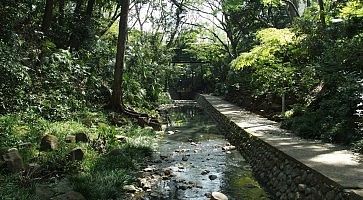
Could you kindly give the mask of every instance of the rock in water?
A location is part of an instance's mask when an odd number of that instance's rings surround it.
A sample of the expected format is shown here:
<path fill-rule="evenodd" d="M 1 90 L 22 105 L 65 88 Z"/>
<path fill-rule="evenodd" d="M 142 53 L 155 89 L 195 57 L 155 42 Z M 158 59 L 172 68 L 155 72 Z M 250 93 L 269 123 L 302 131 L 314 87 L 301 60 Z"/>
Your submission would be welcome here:
<path fill-rule="evenodd" d="M 209 170 L 205 170 L 201 172 L 201 175 L 205 175 L 211 172 Z"/>
<path fill-rule="evenodd" d="M 213 181 L 214 180 L 218 178 L 217 175 L 211 174 L 213 175 L 209 175 L 209 179 Z"/>
<path fill-rule="evenodd" d="M 145 178 L 138 178 L 139 186 L 141 187 L 146 191 L 149 189 L 151 189 L 151 183 Z"/>
<path fill-rule="evenodd" d="M 183 190 L 187 190 L 188 188 L 186 185 L 182 184 L 183 185 L 179 185 L 178 188 L 179 189 Z"/>
<path fill-rule="evenodd" d="M 226 146 L 222 147 L 222 150 L 225 151 L 231 151 L 236 149 L 236 147 L 232 145 L 228 146 Z"/>
<path fill-rule="evenodd" d="M 212 180 L 213 180 L 217 179 L 217 176 L 215 175 L 209 175 L 209 179 Z"/>
<path fill-rule="evenodd" d="M 16 148 L 12 148 L 14 149 L 9 149 L 7 153 L 4 155 L 3 156 L 4 161 L 7 169 L 12 172 L 18 172 L 24 169 L 24 167 L 23 160 L 18 151 Z"/>
<path fill-rule="evenodd" d="M 133 185 L 125 185 L 123 188 L 123 190 L 129 193 L 133 193 L 137 192 L 137 188 Z"/>
<path fill-rule="evenodd" d="M 189 158 L 187 158 L 189 157 L 184 155 L 182 158 L 183 161 L 188 161 Z"/>
<path fill-rule="evenodd" d="M 142 170 L 145 172 L 152 172 L 156 170 L 156 169 L 152 167 L 148 167 Z"/>
<path fill-rule="evenodd" d="M 74 149 L 70 152 L 68 156 L 70 161 L 82 161 L 84 156 L 84 153 L 82 149 L 80 148 L 76 148 Z"/>
<path fill-rule="evenodd" d="M 218 192 L 212 192 L 212 196 L 211 199 L 214 200 L 228 200 L 228 197 L 222 193 Z"/>
<path fill-rule="evenodd" d="M 89 142 L 89 138 L 88 138 L 87 134 L 86 134 L 82 132 L 78 133 L 77 133 L 75 137 L 76 137 L 76 142 L 79 143 L 77 142 L 82 142 L 86 143 Z"/>
<path fill-rule="evenodd" d="M 164 170 L 165 177 L 166 176 L 170 176 L 172 173 L 170 169 L 168 169 Z"/>
<path fill-rule="evenodd" d="M 48 135 L 46 135 L 41 139 L 40 148 L 41 151 L 49 151 L 54 150 L 58 148 L 58 138 L 55 136 L 47 134 Z"/>

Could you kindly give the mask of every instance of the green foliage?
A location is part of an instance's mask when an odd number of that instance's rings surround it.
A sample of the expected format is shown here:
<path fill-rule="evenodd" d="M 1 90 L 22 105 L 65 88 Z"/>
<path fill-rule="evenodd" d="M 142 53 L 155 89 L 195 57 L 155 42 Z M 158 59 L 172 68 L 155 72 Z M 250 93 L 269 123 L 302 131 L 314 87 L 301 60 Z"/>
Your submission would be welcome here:
<path fill-rule="evenodd" d="M 266 5 L 272 5 L 276 6 L 281 4 L 283 2 L 279 0 L 263 0 L 263 3 Z"/>
<path fill-rule="evenodd" d="M 356 142 L 353 144 L 353 150 L 362 154 L 363 152 L 363 140 L 360 140 Z"/>
<path fill-rule="evenodd" d="M 246 67 L 262 68 L 265 63 L 272 63 L 280 59 L 274 56 L 285 47 L 292 44 L 295 34 L 288 29 L 283 29 L 267 28 L 269 29 L 264 29 L 256 33 L 256 38 L 260 41 L 260 45 L 254 47 L 251 51 L 247 53 L 243 53 L 236 59 L 232 62 L 232 66 L 237 69 L 242 69 Z"/>
<path fill-rule="evenodd" d="M 154 133 L 146 131 L 142 129 L 131 127 L 126 130 L 117 130 L 119 135 L 121 131 L 124 135 L 129 137 L 127 144 L 121 145 L 118 143 L 112 143 L 112 140 L 109 140 L 112 145 L 109 147 L 109 151 L 115 149 L 116 154 L 109 154 L 101 156 L 97 156 L 94 158 L 85 161 L 84 172 L 71 177 L 71 181 L 73 184 L 76 191 L 80 191 L 87 199 L 100 199 L 119 198 L 125 195 L 119 190 L 124 185 L 129 184 L 134 181 L 137 176 L 136 172 L 142 167 L 145 160 L 147 158 L 151 155 L 154 144 L 152 137 L 154 137 Z M 110 133 L 108 129 L 115 129 L 104 124 L 100 130 Z"/>
<path fill-rule="evenodd" d="M 286 93 L 298 97 L 302 95 L 301 93 L 305 91 L 316 83 L 314 80 L 314 69 L 312 69 L 308 66 L 300 67 L 298 63 L 294 63 L 294 57 L 303 54 L 297 47 L 302 38 L 297 38 L 291 30 L 287 29 L 282 29 L 268 28 L 257 32 L 256 36 L 260 43 L 260 44 L 256 46 L 247 53 L 243 53 L 231 63 L 234 68 L 241 71 L 248 70 L 245 68 L 251 68 L 253 71 L 251 83 L 255 90 L 255 94 L 260 96 L 271 93 L 279 95 Z"/>
<path fill-rule="evenodd" d="M 85 198 L 90 199 L 114 199 L 123 195 L 120 190 L 125 183 L 130 182 L 131 178 L 127 171 L 120 169 L 114 169 L 116 170 L 98 171 L 91 174 L 85 174 L 77 176 L 72 178 L 72 182 L 74 183 L 75 190 L 80 191 L 84 194 Z M 115 157 L 113 161 L 124 162 L 120 159 L 115 159 Z M 112 163 L 113 162 L 104 162 L 105 165 Z"/>
<path fill-rule="evenodd" d="M 283 125 L 294 130 L 303 137 L 321 139 L 331 142 L 348 143 L 361 139 L 361 125 L 359 117 L 354 114 L 361 99 L 362 61 L 360 53 L 362 49 L 362 42 L 361 21 L 354 10 L 359 11 L 359 5 L 354 1 L 349 1 L 345 6 L 332 10 L 326 18 L 329 19 L 339 16 L 343 17 L 347 20 L 336 24 L 332 23 L 323 31 L 319 24 L 319 11 L 316 5 L 306 10 L 304 16 L 295 21 L 295 29 L 264 29 L 255 33 L 259 43 L 248 52 L 243 53 L 231 63 L 236 71 L 229 74 L 225 93 L 230 97 L 235 98 L 238 103 L 264 110 L 277 103 L 273 98 L 274 95 L 287 94 L 287 108 L 292 109 L 285 113 L 286 120 Z M 245 95 L 245 101 L 232 96 L 239 93 Z M 252 103 L 246 105 L 246 99 L 257 102 L 262 101 L 259 105 Z M 272 102 L 264 103 L 265 99 Z M 351 19 L 347 13 L 352 13 Z M 316 90 L 322 85 L 322 89 Z"/>
<path fill-rule="evenodd" d="M 20 175 L 16 174 L 11 175 L 7 176 L 4 176 L 0 174 L 0 188 L 1 198 L 5 200 L 17 199 L 22 200 L 34 199 L 37 200 L 38 198 L 34 195 L 33 190 L 33 186 L 28 188 L 20 188 L 18 182 L 13 180 L 18 180 Z"/>
<path fill-rule="evenodd" d="M 102 199 L 122 197 L 123 193 L 121 191 L 122 186 L 135 180 L 137 171 L 143 166 L 145 159 L 149 157 L 156 145 L 155 132 L 151 130 L 142 129 L 134 126 L 128 125 L 121 127 L 117 127 L 110 125 L 107 119 L 107 114 L 97 110 L 90 110 L 80 113 L 65 121 L 58 121 L 54 122 L 44 119 L 38 115 L 29 113 L 0 116 L 0 146 L 9 148 L 18 147 L 22 143 L 31 143 L 31 148 L 19 149 L 26 165 L 31 162 L 40 164 L 43 171 L 42 176 L 46 177 L 51 174 L 61 176 L 68 176 L 75 190 L 79 191 L 88 199 Z M 34 195 L 32 186 L 37 182 L 32 179 L 24 180 L 27 178 L 20 175 L 9 175 L 1 171 L 0 174 L 0 191 L 4 199 L 26 199 L 30 198 Z M 91 140 L 97 139 L 99 136 L 107 138 L 106 150 L 106 154 L 101 154 L 89 144 L 83 143 L 65 143 L 66 136 L 75 134 L 80 132 L 87 133 Z M 49 152 L 39 152 L 38 146 L 41 139 L 44 134 L 51 134 L 57 136 L 59 140 L 59 149 Z M 85 154 L 85 159 L 81 162 L 71 162 L 67 161 L 67 154 L 76 147 L 81 147 Z M 116 140 L 115 135 L 123 135 L 128 137 L 127 143 L 121 143 Z M 29 181 L 30 186 L 24 187 L 24 181 Z M 117 154 L 107 154 L 116 148 Z M 44 178 L 43 182 L 48 180 Z"/>
<path fill-rule="evenodd" d="M 360 0 L 355 0 L 351 1 L 348 1 L 346 5 L 341 9 L 341 12 L 339 16 L 345 19 L 348 19 L 354 17 L 363 17 L 363 2 Z"/>
<path fill-rule="evenodd" d="M 2 41 L 0 41 L 0 72 L 2 76 L 0 86 L 0 113 L 16 110 L 15 106 L 26 106 L 26 102 L 24 102 L 24 96 L 26 95 L 26 91 L 29 87 L 30 78 L 28 73 L 30 69 L 22 64 L 21 60 L 21 56 L 15 47 L 10 46 L 6 44 Z M 19 97 L 17 100 L 14 96 Z"/>
<path fill-rule="evenodd" d="M 310 137 L 323 139 L 330 142 L 349 143 L 358 140 L 362 137 L 360 132 L 362 126 L 359 123 L 359 117 L 355 115 L 357 106 L 361 101 L 360 94 L 362 90 L 362 86 L 360 83 L 363 77 L 361 67 L 363 63 L 359 52 L 362 52 L 362 35 L 359 30 L 353 30 L 360 26 L 350 26 L 357 23 L 354 21 L 348 21 L 340 26 L 332 25 L 325 34 L 324 37 L 315 30 L 308 29 L 313 32 L 305 38 L 300 47 L 304 53 L 305 62 L 314 63 L 313 67 L 317 76 L 315 80 L 320 80 L 324 85 L 322 90 L 315 96 L 315 100 L 311 103 L 307 101 L 305 111 L 287 122 L 288 126 L 304 137 Z"/>
<path fill-rule="evenodd" d="M 165 44 L 161 43 L 161 36 L 157 34 L 155 35 L 146 33 L 142 33 L 138 31 L 131 31 L 129 38 L 129 47 L 127 54 L 127 67 L 124 76 L 124 96 L 127 103 L 134 105 L 137 107 L 143 107 L 150 108 L 154 107 L 159 100 L 165 88 L 165 84 L 168 74 L 171 70 L 171 66 L 169 64 L 171 60 L 171 51 L 166 48 Z"/>

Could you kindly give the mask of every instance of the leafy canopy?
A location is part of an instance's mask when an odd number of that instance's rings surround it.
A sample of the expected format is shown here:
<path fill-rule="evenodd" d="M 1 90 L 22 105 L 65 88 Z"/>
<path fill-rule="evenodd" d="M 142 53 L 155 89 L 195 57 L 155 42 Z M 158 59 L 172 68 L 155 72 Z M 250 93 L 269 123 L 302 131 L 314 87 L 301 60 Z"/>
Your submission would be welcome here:
<path fill-rule="evenodd" d="M 236 69 L 242 69 L 248 67 L 254 67 L 252 66 L 258 67 L 258 64 L 265 62 L 273 62 L 276 58 L 274 54 L 282 48 L 290 44 L 297 42 L 297 40 L 294 40 L 295 34 L 289 29 L 285 28 L 285 29 L 268 28 L 257 32 L 257 38 L 260 42 L 260 45 L 255 46 L 250 52 L 243 53 L 236 59 L 232 62 L 232 66 Z"/>

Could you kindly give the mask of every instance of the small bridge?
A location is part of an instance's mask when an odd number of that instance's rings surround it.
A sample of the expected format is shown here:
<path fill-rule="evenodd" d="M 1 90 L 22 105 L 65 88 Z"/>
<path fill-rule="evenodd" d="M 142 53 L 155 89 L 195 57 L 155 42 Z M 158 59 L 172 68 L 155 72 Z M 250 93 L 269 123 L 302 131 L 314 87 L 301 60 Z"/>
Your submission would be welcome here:
<path fill-rule="evenodd" d="M 203 90 L 203 80 L 202 75 L 203 77 L 204 70 L 203 66 L 210 63 L 210 62 L 200 60 L 190 54 L 182 49 L 174 49 L 175 55 L 172 60 L 171 63 L 175 65 L 184 65 L 186 69 L 185 71 L 186 73 L 182 75 L 184 77 L 180 77 L 179 80 L 174 80 L 170 83 L 169 92 L 173 100 L 191 100 L 195 98 L 195 94 Z"/>

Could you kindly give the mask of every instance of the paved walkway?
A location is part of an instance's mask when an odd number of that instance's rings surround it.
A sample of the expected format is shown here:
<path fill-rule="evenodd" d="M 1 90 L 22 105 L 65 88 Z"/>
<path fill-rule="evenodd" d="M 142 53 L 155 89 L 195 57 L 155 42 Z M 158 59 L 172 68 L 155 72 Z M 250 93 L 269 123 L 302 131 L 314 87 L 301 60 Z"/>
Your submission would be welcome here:
<path fill-rule="evenodd" d="M 261 139 L 304 164 L 341 185 L 349 191 L 353 191 L 363 197 L 363 157 L 336 145 L 321 143 L 321 142 L 305 140 L 293 135 L 292 133 L 280 128 L 278 123 L 259 116 L 221 99 L 218 97 L 207 95 L 203 95 L 215 108 L 230 119 L 247 132 Z"/>

